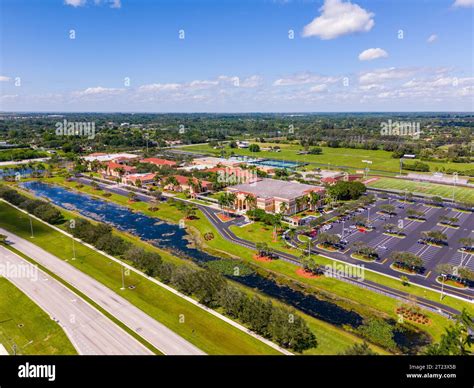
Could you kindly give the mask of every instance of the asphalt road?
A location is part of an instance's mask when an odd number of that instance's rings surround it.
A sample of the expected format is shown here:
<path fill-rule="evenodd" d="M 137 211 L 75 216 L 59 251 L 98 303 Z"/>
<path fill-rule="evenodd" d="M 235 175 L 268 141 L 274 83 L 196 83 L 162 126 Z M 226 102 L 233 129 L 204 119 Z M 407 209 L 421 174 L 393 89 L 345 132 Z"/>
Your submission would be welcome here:
<path fill-rule="evenodd" d="M 109 313 L 166 355 L 203 355 L 206 354 L 159 322 L 155 320 L 120 296 L 120 285 L 117 285 L 117 294 L 113 291 L 69 264 L 28 241 L 0 228 L 0 233 L 8 236 L 8 241 L 12 242 L 14 247 L 40 264 L 70 284 L 91 299 Z"/>
<path fill-rule="evenodd" d="M 24 293 L 62 327 L 79 354 L 84 355 L 149 355 L 153 353 L 129 334 L 96 309 L 59 282 L 9 250 L 0 246 L 0 266 L 14 266 L 14 268 L 28 268 L 24 273 L 31 276 L 18 276 L 12 271 L 4 272 L 5 277 Z M 24 323 L 28 326 L 28 322 Z"/>

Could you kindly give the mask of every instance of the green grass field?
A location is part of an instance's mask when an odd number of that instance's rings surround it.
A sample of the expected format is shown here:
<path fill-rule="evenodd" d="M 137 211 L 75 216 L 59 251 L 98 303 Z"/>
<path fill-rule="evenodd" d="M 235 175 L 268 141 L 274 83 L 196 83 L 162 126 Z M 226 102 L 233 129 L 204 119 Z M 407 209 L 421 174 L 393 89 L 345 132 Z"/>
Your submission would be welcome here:
<path fill-rule="evenodd" d="M 209 354 L 278 354 L 278 352 L 259 341 L 179 297 L 138 275 L 132 272 L 126 278 L 126 286 L 135 285 L 134 289 L 120 291 L 121 283 L 121 267 L 104 256 L 81 244 L 76 244 L 76 260 L 69 263 L 113 290 L 145 312 Z M 49 252 L 63 259 L 69 259 L 72 254 L 72 245 L 70 239 L 46 225 L 37 221 L 33 221 L 35 236 L 34 243 Z M 17 210 L 4 203 L 0 203 L 0 226 L 22 237 L 29 239 L 28 217 Z M 185 316 L 185 323 L 180 323 L 180 315 Z"/>
<path fill-rule="evenodd" d="M 439 196 L 451 199 L 453 194 L 453 187 L 451 186 L 426 182 L 417 182 L 399 179 L 383 177 L 377 180 L 370 182 L 367 186 L 375 188 L 400 190 L 401 191 L 407 190 L 415 194 L 419 194 L 429 196 Z M 455 199 L 457 201 L 474 203 L 474 189 L 466 187 L 454 187 Z"/>
<path fill-rule="evenodd" d="M 15 344 L 17 348 L 17 354 L 28 355 L 73 355 L 77 354 L 73 346 L 60 326 L 49 317 L 50 316 L 38 306 L 22 292 L 6 279 L 0 277 L 0 342 L 10 354 L 13 354 L 13 345 Z"/>
<path fill-rule="evenodd" d="M 281 152 L 260 151 L 255 153 L 251 152 L 247 149 L 232 149 L 226 145 L 225 151 L 229 154 L 233 152 L 238 155 L 243 155 L 260 158 L 281 159 L 305 163 L 316 164 L 320 167 L 324 165 L 332 167 L 339 166 L 346 166 L 355 169 L 362 169 L 368 166 L 361 160 L 370 160 L 373 162 L 370 166 L 370 170 L 381 170 L 395 173 L 399 173 L 399 160 L 392 157 L 392 152 L 381 150 L 371 150 L 340 148 L 321 147 L 324 152 L 320 155 L 298 155 L 298 151 L 301 151 L 303 147 L 292 144 L 257 143 L 262 148 L 267 148 L 271 146 L 280 146 Z M 472 164 L 466 163 L 436 162 L 423 162 L 428 163 L 432 172 L 436 168 L 452 168 L 460 171 L 472 169 Z M 221 150 L 213 148 L 207 145 L 198 145 L 181 147 L 182 150 L 187 151 L 199 152 L 219 155 Z"/>

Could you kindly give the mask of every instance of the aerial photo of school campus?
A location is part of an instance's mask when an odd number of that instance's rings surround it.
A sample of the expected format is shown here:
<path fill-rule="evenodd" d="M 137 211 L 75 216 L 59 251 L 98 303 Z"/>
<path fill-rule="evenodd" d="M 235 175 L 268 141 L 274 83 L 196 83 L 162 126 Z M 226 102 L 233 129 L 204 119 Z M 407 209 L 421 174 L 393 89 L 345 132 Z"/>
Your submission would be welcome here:
<path fill-rule="evenodd" d="M 106 0 L 10 1 L 3 1 L 0 137 L 0 355 L 162 355 L 465 356 L 473 353 L 474 279 L 474 89 L 472 31 L 472 0 L 414 1 L 408 18 L 397 2 L 364 0 L 187 2 Z"/>

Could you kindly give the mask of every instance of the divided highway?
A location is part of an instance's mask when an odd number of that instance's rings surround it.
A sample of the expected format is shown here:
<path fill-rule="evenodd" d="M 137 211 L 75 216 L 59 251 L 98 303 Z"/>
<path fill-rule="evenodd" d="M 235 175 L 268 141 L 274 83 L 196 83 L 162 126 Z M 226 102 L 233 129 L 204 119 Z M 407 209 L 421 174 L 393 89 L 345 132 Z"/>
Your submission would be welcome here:
<path fill-rule="evenodd" d="M 35 267 L 27 261 L 4 247 L 0 247 L 0 264 L 4 267 L 25 268 L 25 272 L 33 276 L 16 276 L 12 273 L 4 272 L 5 277 L 48 314 L 58 322 L 79 354 L 84 355 L 152 355 L 151 351 L 112 321 L 61 283 L 39 269 L 35 272 Z"/>
<path fill-rule="evenodd" d="M 28 241 L 0 228 L 0 233 L 6 235 L 14 247 L 70 284 L 91 299 L 101 307 L 166 355 L 204 355 L 205 353 L 162 324 L 152 318 L 113 291 L 76 268 Z"/>

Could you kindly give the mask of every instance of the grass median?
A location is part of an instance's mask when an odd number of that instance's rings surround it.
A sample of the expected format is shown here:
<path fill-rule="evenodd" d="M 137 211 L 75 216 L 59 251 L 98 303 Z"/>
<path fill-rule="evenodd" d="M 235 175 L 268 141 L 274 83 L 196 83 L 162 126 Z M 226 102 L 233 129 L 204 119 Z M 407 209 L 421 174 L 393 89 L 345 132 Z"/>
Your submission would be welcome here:
<path fill-rule="evenodd" d="M 53 321 L 48 314 L 37 305 L 25 294 L 12 283 L 4 278 L 0 277 L 0 342 L 10 354 L 15 353 L 13 349 L 16 345 L 16 354 L 21 355 L 77 355 L 76 350 L 59 324 Z"/>

